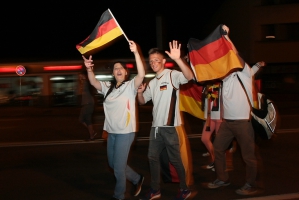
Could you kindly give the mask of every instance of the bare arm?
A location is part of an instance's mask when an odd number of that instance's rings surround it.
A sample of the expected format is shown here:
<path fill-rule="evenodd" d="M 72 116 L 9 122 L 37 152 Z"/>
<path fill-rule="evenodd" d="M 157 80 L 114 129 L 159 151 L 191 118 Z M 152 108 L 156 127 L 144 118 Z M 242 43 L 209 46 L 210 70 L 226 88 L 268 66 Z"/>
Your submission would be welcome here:
<path fill-rule="evenodd" d="M 139 88 L 138 86 L 138 91 L 137 98 L 138 102 L 140 105 L 144 105 L 145 104 L 145 100 L 143 94 L 144 91 L 146 87 L 146 83 L 142 84 L 140 84 Z"/>
<path fill-rule="evenodd" d="M 169 57 L 175 61 L 181 70 L 186 79 L 189 80 L 193 79 L 194 77 L 193 73 L 188 65 L 182 60 L 180 56 L 181 52 L 180 53 L 181 44 L 178 44 L 178 42 L 174 40 L 171 44 L 171 42 L 169 42 L 170 52 L 166 51 L 165 52 Z"/>
<path fill-rule="evenodd" d="M 143 81 L 145 75 L 145 71 L 143 63 L 141 57 L 139 53 L 138 48 L 135 42 L 133 41 L 129 41 L 131 53 L 132 52 L 134 53 L 137 69 L 138 74 L 137 75 L 135 78 L 135 89 L 137 89 Z"/>
<path fill-rule="evenodd" d="M 254 74 L 258 72 L 260 68 L 267 66 L 265 65 L 267 64 L 263 61 L 261 61 L 257 62 L 254 66 L 253 64 L 252 69 Z"/>
<path fill-rule="evenodd" d="M 228 35 L 229 35 L 229 28 L 225 25 L 223 25 L 222 28 L 225 32 L 226 31 L 227 34 L 223 36 L 231 43 L 234 53 L 235 52 L 237 55 L 238 53 L 238 52 L 232 41 L 230 39 Z"/>
<path fill-rule="evenodd" d="M 83 56 L 82 55 L 84 62 L 85 66 L 88 73 L 86 74 L 88 74 L 88 78 L 90 82 L 90 84 L 94 86 L 97 90 L 102 91 L 102 88 L 100 82 L 96 80 L 95 75 L 93 71 L 93 66 L 94 66 L 92 58 L 92 56 L 88 56 L 90 57 L 87 59 Z"/>

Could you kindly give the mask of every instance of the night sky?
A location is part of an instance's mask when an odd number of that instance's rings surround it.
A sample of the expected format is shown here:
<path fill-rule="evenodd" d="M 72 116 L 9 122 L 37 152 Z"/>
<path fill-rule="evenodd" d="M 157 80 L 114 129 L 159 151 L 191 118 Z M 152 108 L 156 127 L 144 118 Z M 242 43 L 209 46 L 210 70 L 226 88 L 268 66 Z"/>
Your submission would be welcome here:
<path fill-rule="evenodd" d="M 81 55 L 77 50 L 75 46 L 91 34 L 99 19 L 102 13 L 109 8 L 128 38 L 133 40 L 139 44 L 144 55 L 147 56 L 147 51 L 151 48 L 157 46 L 156 31 L 156 16 L 159 15 L 163 16 L 165 25 L 165 44 L 174 39 L 181 41 L 184 45 L 190 37 L 201 39 L 206 36 L 201 29 L 204 25 L 222 4 L 225 0 L 207 0 L 193 1 L 189 0 L 181 1 L 146 0 L 118 1 L 109 0 L 87 1 L 69 1 L 65 2 L 61 1 L 17 1 L 17 3 L 12 1 L 6 1 L 0 13 L 0 34 L 1 38 L 0 59 L 1 62 L 36 61 L 66 60 L 73 59 L 81 59 Z M 119 40 L 112 45 L 94 55 L 94 59 L 109 58 L 121 58 L 132 57 L 132 53 L 129 50 L 128 43 L 122 35 Z"/>

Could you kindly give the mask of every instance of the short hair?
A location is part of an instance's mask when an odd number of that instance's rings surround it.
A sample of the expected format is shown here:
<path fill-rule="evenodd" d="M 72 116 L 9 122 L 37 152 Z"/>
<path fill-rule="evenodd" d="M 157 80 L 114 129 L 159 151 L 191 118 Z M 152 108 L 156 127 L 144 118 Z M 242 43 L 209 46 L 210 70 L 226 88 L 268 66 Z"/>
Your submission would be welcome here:
<path fill-rule="evenodd" d="M 162 50 L 158 48 L 151 48 L 148 53 L 149 55 L 154 54 L 159 54 L 163 56 L 163 58 L 166 58 L 165 52 Z"/>

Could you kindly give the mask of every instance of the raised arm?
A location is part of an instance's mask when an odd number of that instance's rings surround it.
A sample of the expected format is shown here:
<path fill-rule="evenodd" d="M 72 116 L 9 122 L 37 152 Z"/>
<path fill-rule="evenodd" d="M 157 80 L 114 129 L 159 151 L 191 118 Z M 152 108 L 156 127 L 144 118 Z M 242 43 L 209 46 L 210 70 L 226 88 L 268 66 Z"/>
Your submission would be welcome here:
<path fill-rule="evenodd" d="M 93 66 L 94 66 L 92 58 L 92 56 L 88 56 L 90 57 L 87 59 L 82 55 L 86 69 L 88 73 L 86 74 L 88 74 L 88 78 L 90 82 L 90 84 L 94 86 L 97 90 L 102 91 L 102 88 L 100 83 L 97 79 L 96 81 L 95 75 L 93 71 Z"/>
<path fill-rule="evenodd" d="M 170 52 L 166 51 L 165 52 L 170 58 L 176 62 L 179 67 L 186 78 L 188 80 L 194 79 L 192 78 L 194 77 L 193 73 L 188 65 L 184 62 L 180 56 L 181 56 L 181 50 L 180 52 L 181 44 L 177 44 L 179 43 L 175 40 L 173 42 L 169 42 L 169 44 Z"/>
<path fill-rule="evenodd" d="M 222 28 L 226 33 L 227 34 L 223 36 L 231 43 L 233 50 L 237 55 L 238 53 L 238 52 L 232 41 L 230 40 L 229 35 L 229 28 L 225 25 L 223 25 Z"/>
<path fill-rule="evenodd" d="M 267 66 L 265 65 L 267 64 L 263 61 L 260 61 L 258 62 L 252 66 L 252 69 L 254 74 L 258 72 L 260 68 Z"/>
<path fill-rule="evenodd" d="M 145 71 L 144 67 L 143 62 L 139 53 L 137 45 L 134 41 L 130 40 L 129 42 L 130 46 L 130 51 L 134 53 L 137 69 L 138 74 L 137 75 L 135 78 L 135 88 L 137 89 L 143 81 L 143 80 L 145 76 Z"/>

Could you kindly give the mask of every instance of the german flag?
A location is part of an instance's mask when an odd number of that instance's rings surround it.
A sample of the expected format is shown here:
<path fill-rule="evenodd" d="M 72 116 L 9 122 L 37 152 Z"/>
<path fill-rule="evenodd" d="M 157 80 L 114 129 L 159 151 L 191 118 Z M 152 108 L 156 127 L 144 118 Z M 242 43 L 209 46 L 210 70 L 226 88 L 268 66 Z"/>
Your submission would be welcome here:
<path fill-rule="evenodd" d="M 178 134 L 180 145 L 180 150 L 182 162 L 184 166 L 185 171 L 186 183 L 189 187 L 190 186 L 194 184 L 193 171 L 193 165 L 191 148 L 189 142 L 184 126 L 178 126 L 177 125 L 176 130 Z M 160 156 L 161 172 L 162 176 L 162 180 L 167 183 L 175 182 L 179 182 L 180 181 L 176 170 L 172 164 L 170 163 L 166 148 L 161 152 Z"/>
<path fill-rule="evenodd" d="M 220 24 L 208 37 L 201 41 L 193 38 L 190 38 L 188 42 L 188 46 L 190 63 L 196 77 L 197 81 L 201 82 L 202 81 L 212 80 L 224 77 L 226 75 L 232 70 L 238 68 L 244 68 L 237 54 L 233 50 L 232 45 L 223 35 L 227 34 L 222 28 L 222 24 Z"/>
<path fill-rule="evenodd" d="M 190 81 L 186 84 L 184 84 L 180 86 L 180 100 L 179 105 L 180 111 L 183 111 L 188 113 L 200 119 L 204 119 L 204 111 L 200 108 L 202 108 L 202 93 L 203 87 L 204 86 L 200 85 L 194 81 Z"/>
<path fill-rule="evenodd" d="M 109 9 L 102 14 L 102 15 L 96 26 L 92 32 L 87 38 L 77 45 L 76 46 L 76 47 L 81 54 L 84 54 L 91 51 L 97 49 L 98 51 L 100 47 L 104 47 L 105 46 L 110 42 L 123 34 L 121 29 L 118 25 L 116 21 L 111 14 Z"/>

